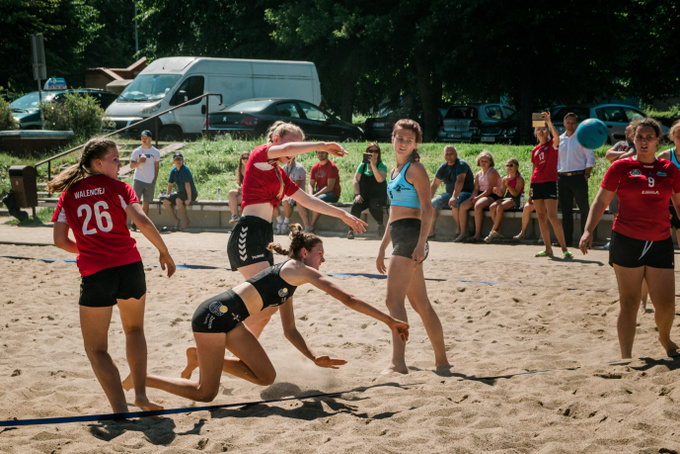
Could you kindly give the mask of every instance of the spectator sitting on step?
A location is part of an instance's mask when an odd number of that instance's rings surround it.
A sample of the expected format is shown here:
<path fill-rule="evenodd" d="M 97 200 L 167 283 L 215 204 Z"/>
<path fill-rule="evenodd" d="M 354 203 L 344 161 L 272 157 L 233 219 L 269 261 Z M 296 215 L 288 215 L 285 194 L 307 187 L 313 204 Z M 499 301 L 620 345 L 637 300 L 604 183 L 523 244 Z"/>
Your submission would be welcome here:
<path fill-rule="evenodd" d="M 178 152 L 174 154 L 173 161 L 175 167 L 171 170 L 168 182 L 167 195 L 163 200 L 163 205 L 175 222 L 174 227 L 178 230 L 186 229 L 190 224 L 186 208 L 191 202 L 196 200 L 197 192 L 191 172 L 184 163 L 184 159 L 182 154 Z M 173 210 L 173 205 L 176 205 L 178 210 L 183 218 L 182 223 Z M 172 193 L 173 184 L 177 184 L 177 191 Z"/>
<path fill-rule="evenodd" d="M 493 240 L 503 238 L 501 231 L 501 224 L 503 217 L 503 211 L 518 208 L 522 203 L 521 199 L 524 192 L 524 180 L 519 171 L 519 164 L 518 160 L 514 158 L 510 158 L 505 165 L 508 173 L 501 181 L 501 189 L 493 188 L 494 194 L 503 197 L 491 204 L 489 208 L 491 218 L 493 222 L 493 226 L 491 231 L 484 241 L 490 244 Z"/>
<path fill-rule="evenodd" d="M 309 194 L 327 203 L 333 203 L 338 202 L 341 192 L 341 188 L 339 178 L 339 170 L 335 163 L 328 159 L 328 152 L 324 151 L 316 151 L 319 162 L 313 165 L 310 173 L 309 190 Z M 312 212 L 311 226 L 306 230 L 313 232 L 321 212 Z"/>
<path fill-rule="evenodd" d="M 239 160 L 236 171 L 236 189 L 231 189 L 228 193 L 228 203 L 230 211 L 232 215 L 229 224 L 235 224 L 240 220 L 239 209 L 242 199 L 242 186 L 245 173 L 246 164 L 250 153 L 248 150 L 240 154 Z"/>
<path fill-rule="evenodd" d="M 362 211 L 368 208 L 371 215 L 376 221 L 378 225 L 378 234 L 381 239 L 385 232 L 383 220 L 384 215 L 383 210 L 386 205 L 387 193 L 387 185 L 386 181 L 387 171 L 387 166 L 381 159 L 381 151 L 377 143 L 370 143 L 366 149 L 363 161 L 360 163 L 354 176 L 353 184 L 354 190 L 354 198 L 351 210 L 352 215 L 359 217 Z M 354 239 L 354 232 L 350 229 L 347 235 L 348 239 Z"/>

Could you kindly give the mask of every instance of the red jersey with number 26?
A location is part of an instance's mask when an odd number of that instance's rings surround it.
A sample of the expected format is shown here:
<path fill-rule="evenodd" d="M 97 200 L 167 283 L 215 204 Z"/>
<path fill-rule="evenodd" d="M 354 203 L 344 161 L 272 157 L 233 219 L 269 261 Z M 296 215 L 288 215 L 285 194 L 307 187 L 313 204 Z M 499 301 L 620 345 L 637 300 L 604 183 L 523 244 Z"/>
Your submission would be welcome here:
<path fill-rule="evenodd" d="M 668 208 L 671 195 L 680 192 L 680 171 L 672 162 L 662 159 L 650 164 L 641 163 L 631 157 L 614 162 L 608 170 L 602 182 L 601 187 L 610 191 L 615 191 L 619 199 L 619 211 L 614 221 L 613 230 L 619 233 L 635 239 L 647 241 L 659 241 L 667 239 L 670 235 L 670 222 Z"/>
<path fill-rule="evenodd" d="M 551 139 L 543 145 L 539 144 L 532 151 L 531 160 L 534 166 L 530 182 L 533 183 L 540 183 L 558 181 L 558 174 L 557 170 L 558 166 L 558 150 L 554 145 L 554 141 Z"/>
<path fill-rule="evenodd" d="M 141 260 L 135 241 L 130 235 L 127 225 L 127 215 L 124 208 L 131 203 L 140 203 L 129 184 L 99 174 L 86 177 L 61 194 L 52 222 L 66 222 L 73 231 L 79 253 L 76 260 L 81 276 L 88 276 L 104 269 L 130 264 Z"/>

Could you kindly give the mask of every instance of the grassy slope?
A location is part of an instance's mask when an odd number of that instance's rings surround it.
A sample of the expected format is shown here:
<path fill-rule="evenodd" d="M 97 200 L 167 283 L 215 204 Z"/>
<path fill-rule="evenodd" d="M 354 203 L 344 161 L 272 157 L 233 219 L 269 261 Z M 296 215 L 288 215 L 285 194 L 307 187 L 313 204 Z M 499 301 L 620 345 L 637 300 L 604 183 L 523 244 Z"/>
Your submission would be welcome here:
<path fill-rule="evenodd" d="M 200 140 L 186 144 L 183 149 L 186 164 L 193 173 L 199 193 L 199 198 L 203 200 L 217 199 L 217 188 L 221 188 L 222 199 L 226 200 L 228 190 L 234 187 L 235 172 L 240 152 L 251 150 L 262 141 L 241 141 L 226 139 L 217 141 Z M 487 149 L 494 155 L 497 170 L 503 175 L 505 171 L 504 164 L 508 158 L 514 157 L 519 160 L 521 173 L 527 180 L 531 175 L 530 155 L 532 146 L 457 144 L 458 154 L 470 164 L 475 173 L 478 169 L 474 164 L 477 155 L 483 149 Z M 332 158 L 339 167 L 342 187 L 341 201 L 350 202 L 353 194 L 352 179 L 367 144 L 364 142 L 343 144 L 351 154 L 344 158 Z M 0 195 L 11 189 L 8 174 L 9 167 L 15 165 L 32 165 L 46 157 L 41 155 L 35 156 L 18 157 L 0 152 Z M 431 179 L 438 167 L 444 162 L 443 155 L 444 143 L 428 143 L 420 145 L 421 161 L 426 167 Z M 606 147 L 596 150 L 597 163 L 589 185 L 591 202 L 609 164 L 603 157 Z M 161 165 L 157 194 L 166 188 L 166 183 L 172 164 L 171 159 L 165 158 Z M 390 169 L 396 164 L 390 143 L 380 143 L 384 161 Z M 317 160 L 316 155 L 311 152 L 298 158 L 308 171 Z M 47 166 L 42 166 L 38 169 L 40 177 L 45 178 Z M 69 159 L 74 162 L 78 154 L 74 152 Z M 132 172 L 124 180 L 131 183 Z M 67 162 L 65 157 L 61 162 Z"/>

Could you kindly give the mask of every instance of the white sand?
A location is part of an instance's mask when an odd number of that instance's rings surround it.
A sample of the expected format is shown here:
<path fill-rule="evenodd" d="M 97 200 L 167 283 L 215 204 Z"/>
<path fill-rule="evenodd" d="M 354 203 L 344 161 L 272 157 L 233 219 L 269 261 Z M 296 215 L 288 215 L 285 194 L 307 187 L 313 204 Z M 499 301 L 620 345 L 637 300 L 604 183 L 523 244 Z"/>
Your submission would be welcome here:
<path fill-rule="evenodd" d="M 32 453 L 151 452 L 438 453 L 514 452 L 518 453 L 680 452 L 680 361 L 669 361 L 657 341 L 652 313 L 641 315 L 633 354 L 638 358 L 627 364 L 606 364 L 619 358 L 615 323 L 618 310 L 616 282 L 605 251 L 597 250 L 571 261 L 533 258 L 540 246 L 514 245 L 470 245 L 434 242 L 425 267 L 428 281 L 429 296 L 443 323 L 454 377 L 435 375 L 432 350 L 417 315 L 410 308 L 411 338 L 406 348 L 410 374 L 380 376 L 390 356 L 390 333 L 385 325 L 350 310 L 310 285 L 297 290 L 295 310 L 298 327 L 315 351 L 350 361 L 338 371 L 317 368 L 284 339 L 278 317 L 274 317 L 260 339 L 279 372 L 275 385 L 265 388 L 225 375 L 214 405 L 254 404 L 118 422 L 84 422 L 0 428 L 0 452 Z M 0 258 L 0 420 L 63 417 L 110 413 L 110 409 L 83 350 L 78 318 L 79 275 L 75 263 Z M 150 373 L 177 376 L 185 364 L 184 350 L 192 343 L 190 319 L 199 302 L 242 281 L 240 274 L 223 269 L 181 269 L 169 280 L 157 266 L 156 250 L 139 234 L 135 234 L 146 266 L 148 289 L 146 324 Z M 226 267 L 227 233 L 180 233 L 163 235 L 177 263 Z M 376 273 L 374 261 L 377 240 L 325 238 L 326 262 L 321 270 L 331 273 Z M 0 242 L 42 244 L 46 246 L 0 244 L 0 255 L 55 259 L 75 258 L 51 245 L 51 228 L 0 227 Z M 351 276 L 333 278 L 344 288 L 384 309 L 385 280 Z M 119 318 L 116 311 L 110 331 L 110 350 L 123 375 L 128 373 Z M 151 389 L 148 396 L 169 409 L 204 405 Z M 303 398 L 315 393 L 340 393 L 327 397 Z M 291 397 L 296 399 L 265 403 L 259 401 Z"/>

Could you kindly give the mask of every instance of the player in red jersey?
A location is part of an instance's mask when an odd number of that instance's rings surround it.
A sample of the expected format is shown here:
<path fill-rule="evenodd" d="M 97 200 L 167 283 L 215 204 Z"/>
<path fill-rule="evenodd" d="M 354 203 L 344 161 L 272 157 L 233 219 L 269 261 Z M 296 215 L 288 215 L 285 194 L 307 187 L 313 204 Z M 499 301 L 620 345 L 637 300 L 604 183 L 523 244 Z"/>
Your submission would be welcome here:
<path fill-rule="evenodd" d="M 533 201 L 538 219 L 540 232 L 545 246 L 545 250 L 537 253 L 535 257 L 549 257 L 553 256 L 548 220 L 552 226 L 565 259 L 573 258 L 573 254 L 567 249 L 562 225 L 558 218 L 558 191 L 557 186 L 558 176 L 557 171 L 559 140 L 559 136 L 551 120 L 550 113 L 545 111 L 545 126 L 534 128 L 534 134 L 540 143 L 532 150 L 531 160 L 533 164 L 533 170 L 531 178 L 530 197 Z"/>
<path fill-rule="evenodd" d="M 238 270 L 247 279 L 273 265 L 273 253 L 266 248 L 273 240 L 272 214 L 279 205 L 285 195 L 310 210 L 339 218 L 357 233 L 363 233 L 367 224 L 360 219 L 344 211 L 308 194 L 297 186 L 280 167 L 288 162 L 291 157 L 314 151 L 324 151 L 338 157 L 343 157 L 348 154 L 339 144 L 324 142 L 304 142 L 304 133 L 299 127 L 291 123 L 279 121 L 271 126 L 267 134 L 268 143 L 255 148 L 251 153 L 246 167 L 242 191 L 242 217 L 231 233 L 228 245 L 228 255 L 232 269 Z M 252 332 L 258 337 L 277 308 L 273 307 L 262 311 L 248 318 L 245 323 Z"/>
<path fill-rule="evenodd" d="M 143 328 L 146 287 L 144 271 L 140 255 L 127 227 L 127 215 L 160 252 L 160 263 L 170 278 L 175 270 L 175 265 L 162 238 L 151 221 L 145 214 L 132 188 L 117 179 L 121 164 L 116 143 L 110 140 L 97 138 L 89 141 L 84 147 L 79 163 L 65 170 L 48 183 L 49 192 L 62 192 L 53 219 L 53 235 L 56 246 L 78 255 L 76 260 L 82 279 L 79 304 L 81 330 L 87 355 L 94 371 L 115 413 L 128 412 L 127 404 L 118 370 L 108 352 L 108 330 L 114 305 L 118 305 L 123 328 L 126 335 L 126 351 L 135 391 L 135 405 L 147 410 L 157 410 L 163 407 L 148 401 L 145 384 L 147 357 L 147 348 Z M 73 231 L 75 242 L 69 237 L 69 230 Z"/>
<path fill-rule="evenodd" d="M 592 245 L 594 229 L 615 193 L 619 196 L 619 210 L 614 222 L 609 251 L 609 261 L 615 271 L 619 288 L 620 310 L 617 322 L 618 335 L 622 358 L 631 358 L 643 278 L 647 281 L 651 300 L 655 310 L 655 320 L 659 335 L 659 340 L 669 357 L 678 357 L 678 346 L 669 337 L 675 313 L 675 291 L 673 243 L 670 232 L 670 221 L 667 209 L 670 199 L 677 211 L 680 205 L 680 171 L 669 161 L 655 159 L 655 152 L 660 140 L 660 124 L 652 119 L 643 119 L 636 125 L 634 141 L 637 152 L 636 156 L 616 161 L 609 168 L 593 203 L 580 244 L 581 251 L 585 254 Z"/>

